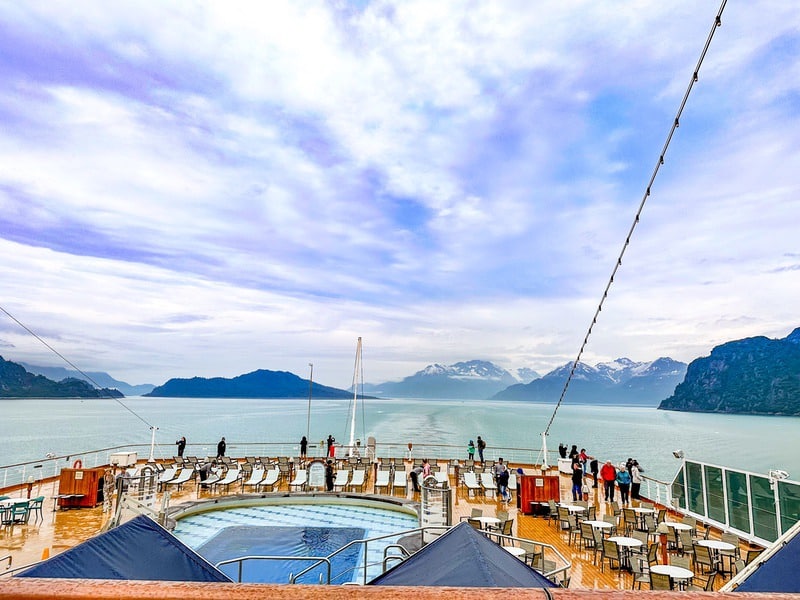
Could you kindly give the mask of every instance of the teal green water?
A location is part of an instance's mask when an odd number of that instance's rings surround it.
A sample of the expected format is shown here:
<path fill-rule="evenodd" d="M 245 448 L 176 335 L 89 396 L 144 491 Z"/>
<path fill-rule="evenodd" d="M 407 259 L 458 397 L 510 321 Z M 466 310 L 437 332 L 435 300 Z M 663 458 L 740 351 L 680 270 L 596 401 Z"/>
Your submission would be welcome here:
<path fill-rule="evenodd" d="M 2 465 L 43 459 L 47 453 L 69 454 L 121 444 L 150 444 L 150 424 L 157 426 L 157 457 L 170 457 L 174 452 L 173 442 L 183 434 L 188 440 L 187 454 L 207 455 L 215 453 L 215 444 L 223 434 L 227 439 L 230 454 L 277 453 L 277 447 L 254 448 L 236 444 L 253 443 L 285 444 L 280 453 L 293 452 L 307 425 L 307 399 L 286 400 L 262 399 L 165 399 L 132 397 L 123 401 L 139 418 L 112 400 L 0 400 L 0 437 L 3 441 Z M 725 415 L 667 412 L 648 407 L 565 405 L 559 411 L 548 436 L 548 448 L 555 452 L 560 442 L 578 445 L 599 458 L 620 461 L 630 456 L 638 459 L 649 476 L 664 480 L 671 479 L 678 465 L 671 452 L 681 448 L 692 459 L 764 473 L 773 468 L 786 469 L 794 480 L 800 477 L 800 418 Z M 466 456 L 466 443 L 480 435 L 488 442 L 487 455 L 529 462 L 540 457 L 514 449 L 541 447 L 541 434 L 552 414 L 553 406 L 516 402 L 401 399 L 397 400 L 368 400 L 357 414 L 357 438 L 375 437 L 379 444 L 393 444 L 392 453 L 399 454 L 409 441 L 413 442 L 415 455 Z M 317 442 L 332 433 L 340 443 L 349 441 L 349 400 L 313 400 L 309 439 Z M 440 449 L 432 445 L 451 445 L 465 449 Z"/>

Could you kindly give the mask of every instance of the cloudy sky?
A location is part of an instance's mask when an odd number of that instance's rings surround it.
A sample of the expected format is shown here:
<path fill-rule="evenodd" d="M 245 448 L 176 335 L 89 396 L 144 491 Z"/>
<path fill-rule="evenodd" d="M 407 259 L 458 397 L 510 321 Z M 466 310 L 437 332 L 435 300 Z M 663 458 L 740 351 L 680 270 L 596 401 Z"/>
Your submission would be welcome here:
<path fill-rule="evenodd" d="M 83 370 L 102 370 L 131 383 L 161 383 L 170 377 L 233 376 L 260 368 L 289 370 L 306 378 L 312 361 L 315 381 L 344 388 L 351 383 L 356 339 L 364 338 L 364 374 L 370 383 L 402 378 L 429 364 L 484 358 L 510 370 L 526 366 L 543 373 L 576 357 L 718 10 L 718 2 L 675 1 L 428 2 L 69 2 L 0 2 L 0 305 Z M 800 15 L 795 1 L 729 2 L 639 224 L 583 357 L 590 363 L 626 356 L 638 361 L 668 356 L 687 362 L 725 341 L 755 335 L 783 337 L 800 324 Z M 58 358 L 4 314 L 0 314 L 0 353 L 8 360 L 64 366 Z"/>

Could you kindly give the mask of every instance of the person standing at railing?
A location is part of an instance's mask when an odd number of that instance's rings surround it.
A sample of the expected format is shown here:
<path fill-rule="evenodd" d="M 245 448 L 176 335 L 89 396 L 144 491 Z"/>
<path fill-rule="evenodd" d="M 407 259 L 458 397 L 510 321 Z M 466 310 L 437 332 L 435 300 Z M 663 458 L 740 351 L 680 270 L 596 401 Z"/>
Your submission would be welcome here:
<path fill-rule="evenodd" d="M 177 442 L 176 440 L 177 450 L 177 456 L 179 457 L 183 457 L 184 452 L 186 445 L 186 439 L 183 435 Z"/>
<path fill-rule="evenodd" d="M 226 444 L 225 437 L 223 436 L 217 446 L 217 458 L 221 458 L 221 457 L 225 456 L 226 448 Z"/>
<path fill-rule="evenodd" d="M 622 505 L 627 505 L 629 502 L 629 492 L 631 481 L 630 475 L 625 467 L 625 463 L 621 463 L 620 462 L 616 480 L 620 493 L 620 500 Z"/>
<path fill-rule="evenodd" d="M 610 502 L 614 502 L 615 488 L 615 484 L 617 475 L 615 467 L 613 465 L 611 460 L 607 460 L 599 472 L 604 484 L 604 493 L 605 501 Z"/>
<path fill-rule="evenodd" d="M 640 499 L 640 489 L 642 481 L 641 472 L 642 474 L 643 470 L 639 465 L 637 460 L 633 460 L 631 468 L 631 498 L 638 500 Z"/>
<path fill-rule="evenodd" d="M 479 435 L 477 438 L 477 447 L 481 464 L 483 465 L 484 461 L 484 451 L 486 447 L 486 442 Z"/>
<path fill-rule="evenodd" d="M 468 459 L 470 460 L 474 460 L 475 448 L 475 446 L 473 440 L 469 440 L 468 447 Z"/>

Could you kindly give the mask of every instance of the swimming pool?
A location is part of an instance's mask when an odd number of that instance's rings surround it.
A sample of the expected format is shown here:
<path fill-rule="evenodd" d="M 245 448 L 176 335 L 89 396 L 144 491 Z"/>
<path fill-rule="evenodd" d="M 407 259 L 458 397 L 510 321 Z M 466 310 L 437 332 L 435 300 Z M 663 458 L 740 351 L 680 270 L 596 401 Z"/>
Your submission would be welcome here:
<path fill-rule="evenodd" d="M 418 527 L 418 517 L 412 507 L 356 498 L 283 497 L 277 498 L 247 499 L 245 506 L 233 499 L 222 503 L 207 505 L 197 504 L 184 516 L 179 514 L 174 534 L 214 565 L 223 560 L 245 556 L 326 556 L 351 541 L 402 532 Z M 287 583 L 290 573 L 297 573 L 311 565 L 309 561 L 294 560 L 268 561 L 259 560 L 244 562 L 242 576 L 244 582 Z M 365 556 L 363 545 L 357 544 L 334 558 L 332 566 L 332 583 L 362 581 Z M 368 580 L 382 572 L 383 551 L 389 544 L 396 543 L 397 538 L 393 537 L 369 543 L 366 554 Z M 325 567 L 318 567 L 302 579 L 302 583 L 317 583 Z M 238 580 L 238 565 L 227 565 L 221 569 L 234 579 Z"/>

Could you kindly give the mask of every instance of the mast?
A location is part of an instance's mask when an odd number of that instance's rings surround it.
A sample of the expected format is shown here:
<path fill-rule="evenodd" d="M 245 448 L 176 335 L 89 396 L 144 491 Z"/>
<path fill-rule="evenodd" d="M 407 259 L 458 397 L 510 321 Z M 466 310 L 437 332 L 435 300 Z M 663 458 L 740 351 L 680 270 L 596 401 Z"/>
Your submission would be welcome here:
<path fill-rule="evenodd" d="M 309 440 L 310 438 L 310 416 L 312 395 L 313 379 L 313 363 L 308 363 L 310 368 L 309 387 L 308 407 L 307 414 L 307 430 L 306 439 Z"/>
<path fill-rule="evenodd" d="M 358 392 L 359 373 L 361 368 L 362 348 L 362 339 L 359 335 L 358 339 L 355 360 L 353 380 L 353 386 L 354 396 L 350 427 L 350 435 L 348 455 L 351 456 L 354 454 L 355 442 L 355 436 L 356 416 Z"/>

